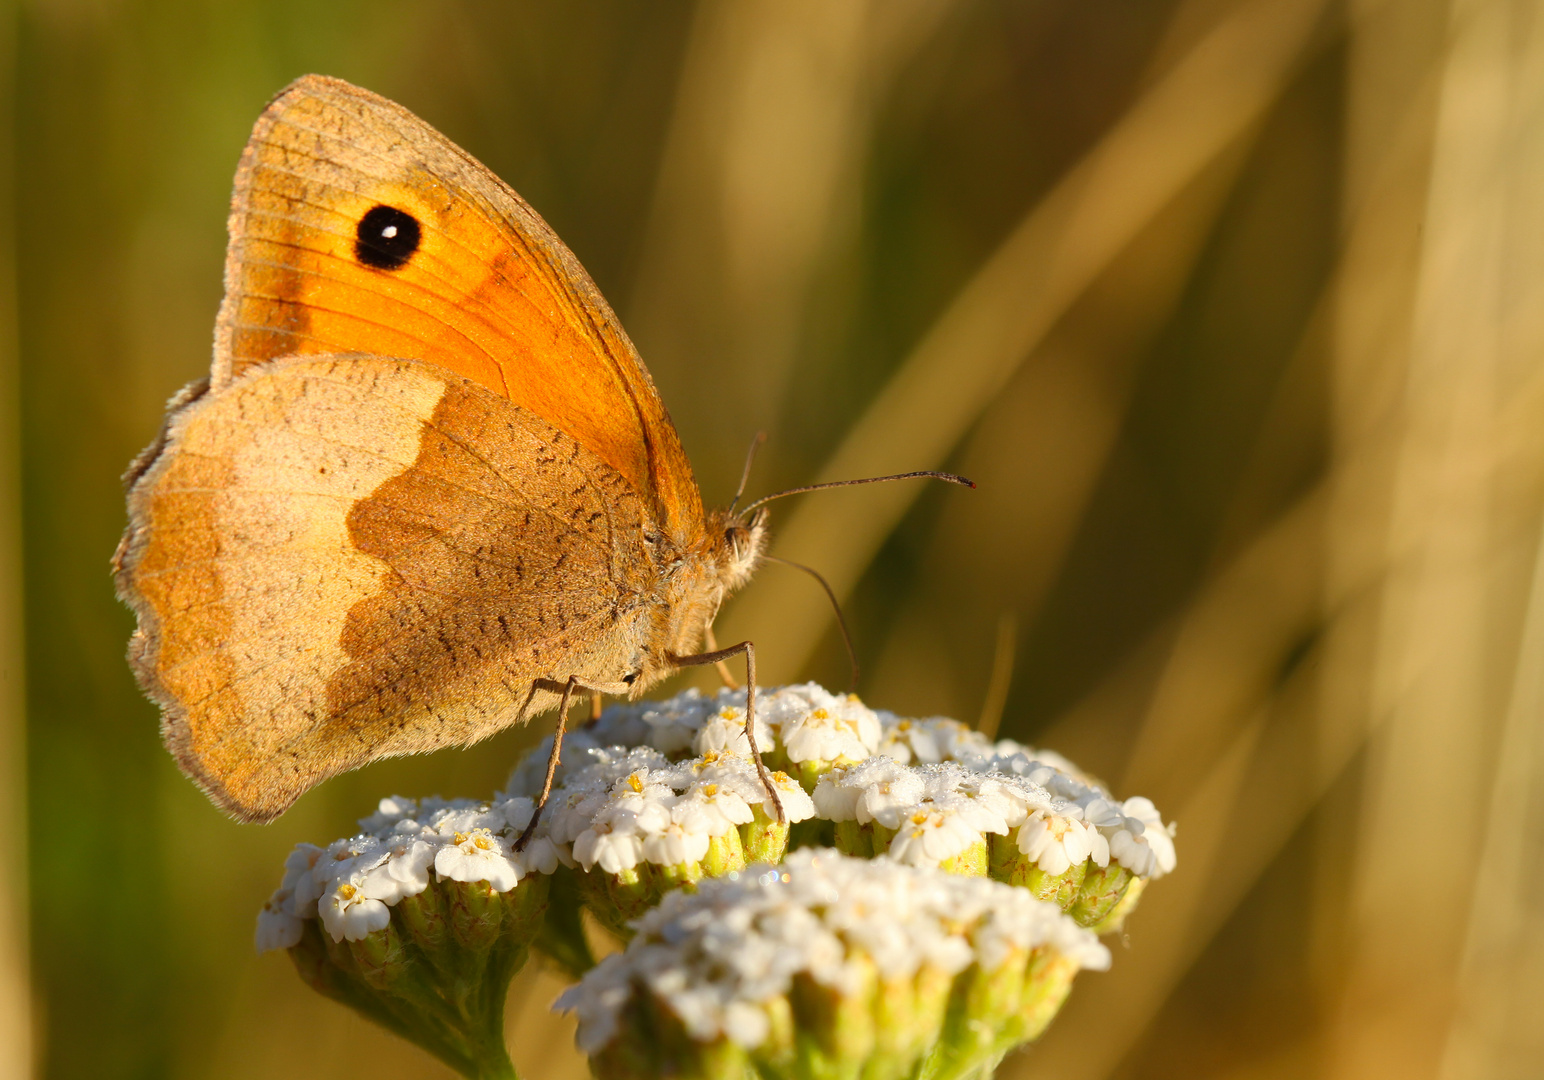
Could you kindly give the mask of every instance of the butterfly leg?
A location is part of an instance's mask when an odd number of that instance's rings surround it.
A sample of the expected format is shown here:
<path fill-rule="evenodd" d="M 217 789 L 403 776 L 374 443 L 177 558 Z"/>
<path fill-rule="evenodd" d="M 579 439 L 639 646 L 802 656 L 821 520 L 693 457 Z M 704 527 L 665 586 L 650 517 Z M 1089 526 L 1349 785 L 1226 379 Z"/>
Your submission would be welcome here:
<path fill-rule="evenodd" d="M 623 684 L 609 684 L 602 686 L 592 684 L 575 676 L 571 676 L 565 681 L 542 679 L 534 680 L 531 692 L 545 690 L 561 694 L 552 748 L 549 757 L 542 791 L 530 821 L 514 845 L 516 851 L 522 851 L 535 831 L 551 791 L 556 768 L 559 763 L 568 710 L 573 694 L 577 691 L 589 691 L 593 701 L 598 703 L 601 692 L 618 693 L 618 686 L 624 694 L 628 688 Z"/>
<path fill-rule="evenodd" d="M 590 695 L 590 714 L 588 724 L 594 724 L 600 720 L 602 713 L 602 694 L 595 692 Z"/>
<path fill-rule="evenodd" d="M 780 798 L 762 759 L 756 741 L 754 727 L 756 685 L 754 644 L 748 640 L 732 646 L 689 656 L 669 655 L 669 660 L 678 667 L 697 666 L 711 664 L 720 665 L 737 654 L 744 654 L 746 666 L 747 708 L 745 731 L 759 777 L 765 789 L 771 797 L 779 824 L 786 824 L 787 820 Z"/>
<path fill-rule="evenodd" d="M 725 661 L 721 660 L 715 662 L 714 666 L 727 688 L 731 690 L 739 690 L 739 685 L 735 680 L 729 670 Z M 709 652 L 718 652 L 719 648 L 711 624 L 704 626 L 704 641 Z"/>

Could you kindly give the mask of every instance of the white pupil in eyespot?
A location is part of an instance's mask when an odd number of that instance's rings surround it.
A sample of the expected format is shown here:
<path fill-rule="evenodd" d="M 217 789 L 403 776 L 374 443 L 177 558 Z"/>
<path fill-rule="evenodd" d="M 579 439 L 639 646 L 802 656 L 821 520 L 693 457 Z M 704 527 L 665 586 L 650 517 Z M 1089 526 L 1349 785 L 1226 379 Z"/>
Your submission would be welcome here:
<path fill-rule="evenodd" d="M 385 239 L 390 239 L 395 238 L 398 234 L 398 227 L 394 224 L 383 227 L 381 235 Z"/>

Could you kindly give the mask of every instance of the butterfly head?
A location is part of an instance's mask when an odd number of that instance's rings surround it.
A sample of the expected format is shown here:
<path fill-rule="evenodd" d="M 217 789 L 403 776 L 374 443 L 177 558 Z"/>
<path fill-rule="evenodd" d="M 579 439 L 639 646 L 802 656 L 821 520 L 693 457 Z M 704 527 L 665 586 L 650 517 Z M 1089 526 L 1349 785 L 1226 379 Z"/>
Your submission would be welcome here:
<path fill-rule="evenodd" d="M 709 525 L 721 536 L 718 569 L 719 581 L 726 593 L 742 587 L 754 573 L 762 558 L 768 536 L 766 509 L 758 508 L 745 516 L 735 516 L 726 512 L 721 518 Z"/>

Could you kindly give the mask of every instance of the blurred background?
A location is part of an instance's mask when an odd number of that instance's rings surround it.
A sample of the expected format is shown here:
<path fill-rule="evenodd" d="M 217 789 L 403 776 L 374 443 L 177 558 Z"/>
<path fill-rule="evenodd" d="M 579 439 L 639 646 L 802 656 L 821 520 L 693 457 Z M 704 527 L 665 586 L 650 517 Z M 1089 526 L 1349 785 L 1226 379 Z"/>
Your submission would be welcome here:
<path fill-rule="evenodd" d="M 384 794 L 491 793 L 538 730 L 338 778 L 266 828 L 228 822 L 176 770 L 122 658 L 132 619 L 113 598 L 107 563 L 124 521 L 118 474 L 157 429 L 166 397 L 207 369 L 232 171 L 251 124 L 270 95 L 308 70 L 349 78 L 411 107 L 509 180 L 573 248 L 622 316 L 674 414 L 709 503 L 727 502 L 754 431 L 770 432 L 750 490 L 923 467 L 964 471 L 980 489 L 895 484 L 776 503 L 777 553 L 820 567 L 843 598 L 863 665 L 861 692 L 875 707 L 976 720 L 1064 754 L 1179 821 L 1179 872 L 1150 889 L 1108 974 L 1086 975 L 1045 1040 L 1001 1069 L 1011 1079 L 1538 1078 L 1544 1067 L 1544 561 L 1544 3 L 1533 0 L 606 0 L 17 0 L 3 6 L 0 239 L 0 821 L 0 1078 L 449 1077 L 444 1068 L 302 987 L 285 957 L 253 955 L 253 921 L 292 843 L 340 836 Z M 720 639 L 755 638 L 766 677 L 846 683 L 846 665 L 825 598 L 803 575 L 770 565 L 721 620 Z M 582 1076 L 570 1025 L 545 1013 L 559 982 L 532 967 L 511 991 L 512 1053 L 529 1080 Z"/>

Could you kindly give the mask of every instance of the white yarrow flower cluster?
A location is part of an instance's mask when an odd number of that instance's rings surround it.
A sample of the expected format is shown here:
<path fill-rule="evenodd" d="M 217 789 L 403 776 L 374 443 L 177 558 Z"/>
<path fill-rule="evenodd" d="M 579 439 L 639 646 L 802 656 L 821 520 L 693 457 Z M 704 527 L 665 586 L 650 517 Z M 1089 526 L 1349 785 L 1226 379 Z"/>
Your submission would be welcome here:
<path fill-rule="evenodd" d="M 1059 755 L 988 737 L 947 718 L 910 719 L 871 710 L 858 699 L 805 683 L 757 694 L 755 741 L 767 770 L 759 769 L 746 730 L 746 692 L 687 692 L 661 702 L 617 703 L 567 735 L 548 801 L 524 849 L 517 851 L 545 782 L 551 739 L 518 764 L 505 791 L 489 801 L 388 798 L 345 840 L 296 847 L 256 926 L 259 951 L 288 949 L 303 980 L 465 1070 L 504 1076 L 503 990 L 533 947 L 581 981 L 558 1001 L 579 1016 L 579 1041 L 596 1075 L 656 1077 L 912 1075 L 925 1065 L 958 1076 L 986 1076 L 1005 1053 L 1039 1034 L 1057 1011 L 1077 971 L 1110 963 L 1096 935 L 1121 928 L 1148 882 L 1175 869 L 1174 829 L 1145 797 L 1120 801 Z M 582 915 L 630 945 L 596 966 Z"/>
<path fill-rule="evenodd" d="M 497 892 L 507 892 L 529 873 L 552 873 L 561 855 L 549 838 L 537 834 L 522 853 L 512 847 L 534 812 L 532 800 L 520 796 L 489 801 L 389 798 L 381 800 L 377 812 L 359 822 L 361 832 L 322 848 L 302 843 L 288 856 L 283 880 L 258 917 L 256 944 L 259 952 L 292 947 L 301 940 L 304 919 L 317 918 L 334 941 L 358 941 L 388 925 L 392 906 L 429 888 L 431 871 L 440 879 L 467 882 L 486 881 Z"/>
<path fill-rule="evenodd" d="M 1031 775 L 973 771 L 955 762 L 907 767 L 894 757 L 875 757 L 856 765 L 835 768 L 821 778 L 812 797 L 819 815 L 829 820 L 879 828 L 873 833 L 889 856 L 912 865 L 940 866 L 993 835 L 1011 835 L 1018 850 L 1048 875 L 1058 875 L 1087 860 L 1105 868 L 1112 858 L 1140 877 L 1158 877 L 1174 868 L 1172 836 L 1148 800 L 1138 799 L 1115 805 L 1102 793 L 1048 767 Z"/>
<path fill-rule="evenodd" d="M 624 952 L 610 956 L 558 1000 L 557 1008 L 578 1014 L 580 1048 L 590 1054 L 599 1051 L 617 1035 L 623 1013 L 637 994 L 647 992 L 663 1002 L 693 1040 L 704 1044 L 722 1038 L 747 1049 L 761 1045 L 773 1028 L 769 1012 L 802 974 L 838 994 L 852 995 L 868 985 L 870 970 L 885 982 L 912 977 L 925 967 L 951 977 L 973 966 L 990 973 L 1012 956 L 1038 949 L 1053 949 L 1077 968 L 1105 969 L 1110 955 L 1091 932 L 1078 927 L 1055 907 L 999 882 L 934 873 L 885 860 L 859 860 L 828 851 L 802 850 L 777 867 L 758 866 L 736 876 L 701 882 L 696 893 L 673 892 L 637 923 L 638 934 Z"/>
<path fill-rule="evenodd" d="M 772 801 L 751 760 L 737 754 L 715 752 L 673 763 L 651 745 L 626 749 L 619 747 L 588 750 L 589 764 L 573 767 L 549 800 L 545 828 L 560 857 L 590 871 L 597 868 L 610 875 L 630 870 L 644 862 L 667 866 L 696 863 L 705 857 L 713 840 L 755 820 L 758 808 L 767 820 L 776 816 Z M 789 822 L 805 820 L 815 813 L 810 797 L 790 778 L 779 775 L 773 779 Z"/>
<path fill-rule="evenodd" d="M 651 748 L 670 760 L 713 753 L 751 755 L 745 733 L 746 691 L 724 689 L 709 697 L 692 688 L 664 701 L 610 704 L 599 719 L 567 732 L 556 783 L 590 764 L 588 755 L 611 748 Z M 853 694 L 833 694 L 813 682 L 760 691 L 757 695 L 755 736 L 758 748 L 770 766 L 800 766 L 807 763 L 863 760 L 878 751 L 882 735 L 882 715 L 867 707 Z M 540 792 L 552 743 L 550 736 L 530 752 L 513 773 L 508 791 L 534 797 Z"/>

